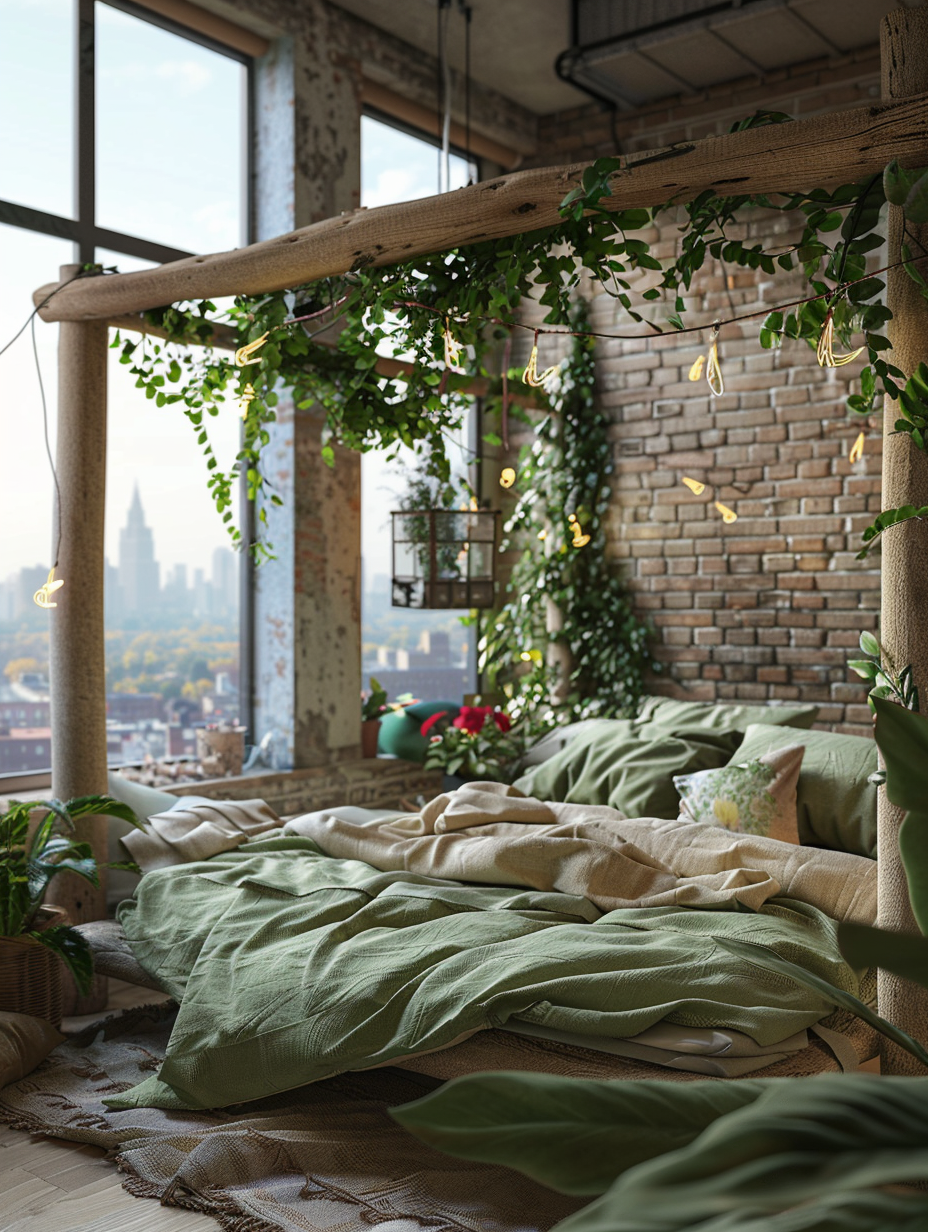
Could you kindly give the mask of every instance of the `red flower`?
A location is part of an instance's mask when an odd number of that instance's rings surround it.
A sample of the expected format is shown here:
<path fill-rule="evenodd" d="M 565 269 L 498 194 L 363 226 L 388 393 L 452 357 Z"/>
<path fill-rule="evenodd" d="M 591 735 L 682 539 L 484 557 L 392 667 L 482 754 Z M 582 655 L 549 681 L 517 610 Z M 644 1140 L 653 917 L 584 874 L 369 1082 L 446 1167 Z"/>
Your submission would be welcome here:
<path fill-rule="evenodd" d="M 494 711 L 493 716 L 494 720 L 499 730 L 504 733 L 508 732 L 512 726 L 510 717 L 505 712 L 499 711 Z"/>
<path fill-rule="evenodd" d="M 420 733 L 423 737 L 428 736 L 430 730 L 438 721 L 447 715 L 448 711 L 440 711 L 432 715 L 424 721 L 420 727 Z M 431 739 L 440 738 L 436 736 Z"/>
<path fill-rule="evenodd" d="M 481 732 L 488 716 L 494 709 L 490 706 L 483 707 L 463 706 L 458 715 L 453 721 L 454 726 L 475 735 Z"/>

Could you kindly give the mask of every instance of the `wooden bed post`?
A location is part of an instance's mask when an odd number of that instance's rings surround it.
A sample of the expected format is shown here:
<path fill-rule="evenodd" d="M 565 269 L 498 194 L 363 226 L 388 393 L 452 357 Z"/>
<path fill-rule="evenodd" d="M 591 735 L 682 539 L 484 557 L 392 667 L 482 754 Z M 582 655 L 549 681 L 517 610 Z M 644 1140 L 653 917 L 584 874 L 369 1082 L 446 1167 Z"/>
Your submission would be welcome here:
<path fill-rule="evenodd" d="M 882 564 L 881 641 L 898 669 L 911 663 L 924 709 L 928 696 L 928 525 L 915 520 L 890 530 L 883 538 Z M 895 100 L 928 90 L 928 9 L 899 9 L 885 16 L 881 29 L 882 99 Z M 928 504 L 928 457 L 904 434 L 894 434 L 894 421 L 899 417 L 898 404 L 886 397 L 884 409 L 882 508 Z M 898 829 L 903 815 L 880 794 L 878 826 L 879 882 L 879 926 L 900 932 L 919 933 L 910 906 L 907 884 L 898 849 Z M 928 305 L 903 269 L 895 269 L 887 274 L 887 303 L 893 314 L 889 335 L 893 345 L 892 361 L 909 377 L 920 361 L 928 360 Z M 928 991 L 881 970 L 878 977 L 878 1003 L 881 1014 L 923 1042 L 928 1034 Z M 882 1066 L 883 1073 L 924 1073 L 924 1068 L 907 1053 L 883 1039 Z M 888 231 L 889 261 L 896 260 L 903 234 L 902 208 L 890 205 Z M 917 254 L 920 244 L 928 248 L 928 226 L 910 226 L 910 245 Z"/>
<path fill-rule="evenodd" d="M 60 323 L 56 466 L 60 493 L 53 530 L 54 553 L 60 517 L 60 545 L 56 575 L 65 583 L 54 595 L 57 606 L 50 614 L 52 792 L 61 799 L 107 791 L 106 706 L 104 628 L 104 522 L 105 488 L 107 325 L 102 321 L 67 321 Z M 63 876 L 54 883 L 54 902 L 67 910 L 73 924 L 106 917 L 105 870 L 101 870 L 99 889 L 74 876 Z M 77 822 L 80 839 L 91 843 L 98 862 L 107 860 L 107 818 L 99 817 Z M 74 276 L 79 266 L 63 266 L 62 281 Z M 87 1011 L 103 1007 L 85 999 Z"/>

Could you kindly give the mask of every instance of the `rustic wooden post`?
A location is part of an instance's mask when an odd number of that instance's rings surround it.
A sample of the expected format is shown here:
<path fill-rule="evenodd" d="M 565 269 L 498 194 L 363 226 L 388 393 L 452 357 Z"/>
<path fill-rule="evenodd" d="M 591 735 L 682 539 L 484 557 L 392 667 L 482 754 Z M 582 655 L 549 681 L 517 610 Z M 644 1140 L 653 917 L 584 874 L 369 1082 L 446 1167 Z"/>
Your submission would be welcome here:
<path fill-rule="evenodd" d="M 59 380 L 56 464 L 60 492 L 53 529 L 53 553 L 60 533 L 57 574 L 65 583 L 54 595 L 57 607 L 50 612 L 52 795 L 62 799 L 107 791 L 104 619 L 104 523 L 105 485 L 107 324 L 101 321 L 65 322 L 59 325 Z M 72 875 L 63 874 L 53 884 L 54 903 L 66 909 L 73 924 L 106 917 L 105 870 L 101 870 L 99 889 Z M 107 860 L 107 818 L 94 816 L 77 822 L 80 839 L 91 843 L 98 862 Z M 106 983 L 101 978 L 90 995 L 74 1007 L 81 1013 L 105 1007 Z M 61 271 L 62 281 L 72 277 L 79 267 L 66 265 Z"/>
<path fill-rule="evenodd" d="M 928 697 L 928 526 L 915 520 L 890 530 L 883 538 L 882 565 L 881 640 L 898 669 L 911 663 L 924 705 Z M 898 100 L 928 90 L 928 9 L 899 9 L 884 17 L 881 29 L 882 99 Z M 899 415 L 898 404 L 886 397 L 884 409 L 882 508 L 928 504 L 928 457 L 904 434 L 894 434 L 894 424 Z M 903 815 L 880 794 L 878 828 L 879 886 L 879 926 L 900 932 L 917 933 L 898 847 L 898 831 Z M 887 303 L 893 314 L 889 335 L 893 345 L 892 362 L 909 376 L 920 361 L 928 359 L 928 307 L 913 280 L 902 269 L 890 270 L 887 277 Z M 881 1014 L 922 1041 L 928 1036 L 928 991 L 881 971 L 878 978 L 878 1001 Z M 923 1067 L 900 1048 L 883 1040 L 882 1069 L 884 1073 L 924 1073 Z M 888 225 L 889 263 L 897 259 L 903 236 L 903 209 L 890 205 Z M 928 226 L 910 227 L 913 251 L 928 245 Z"/>

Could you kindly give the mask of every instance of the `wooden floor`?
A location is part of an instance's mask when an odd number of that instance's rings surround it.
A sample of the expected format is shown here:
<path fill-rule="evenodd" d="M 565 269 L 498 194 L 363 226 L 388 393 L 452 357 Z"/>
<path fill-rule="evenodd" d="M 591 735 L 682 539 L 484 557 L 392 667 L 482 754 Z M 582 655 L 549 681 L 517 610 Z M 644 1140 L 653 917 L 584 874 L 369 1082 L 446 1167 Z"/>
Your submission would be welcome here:
<path fill-rule="evenodd" d="M 213 1218 L 193 1212 L 163 1207 L 153 1200 L 134 1197 L 122 1188 L 120 1174 L 101 1148 L 36 1137 L 0 1125 L 0 1232 L 215 1232 L 219 1226 Z M 110 980 L 108 1010 L 117 1010 L 162 999 L 156 993 Z M 76 1029 L 102 1016 L 97 1014 L 66 1020 L 65 1029 Z"/>

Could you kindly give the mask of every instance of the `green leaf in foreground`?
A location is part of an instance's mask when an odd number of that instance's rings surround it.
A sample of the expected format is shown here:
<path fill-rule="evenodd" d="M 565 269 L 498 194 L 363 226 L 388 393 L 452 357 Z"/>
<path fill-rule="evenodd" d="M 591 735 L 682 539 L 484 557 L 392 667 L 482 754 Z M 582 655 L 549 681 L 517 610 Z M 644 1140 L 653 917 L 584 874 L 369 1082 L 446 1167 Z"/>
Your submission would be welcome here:
<path fill-rule="evenodd" d="M 391 1110 L 393 1118 L 428 1145 L 456 1157 L 508 1166 L 551 1188 L 569 1194 L 600 1194 L 629 1167 L 689 1144 L 712 1122 L 758 1097 L 764 1087 L 762 1082 L 746 1080 L 735 1083 L 600 1082 L 538 1073 L 483 1073 L 455 1079 L 422 1099 Z"/>
<path fill-rule="evenodd" d="M 93 959 L 90 947 L 84 937 L 69 925 L 59 925 L 39 931 L 32 931 L 26 934 L 58 955 L 71 973 L 81 995 L 90 993 L 93 977 Z"/>
<path fill-rule="evenodd" d="M 928 988 L 928 938 L 906 935 L 868 926 L 848 923 L 841 923 L 838 929 L 838 940 L 842 954 L 850 965 L 857 967 L 878 967 Z"/>
<path fill-rule="evenodd" d="M 858 998 L 847 992 L 831 985 L 826 981 L 802 967 L 783 958 L 767 947 L 751 942 L 739 941 L 717 935 L 714 939 L 720 947 L 750 963 L 792 978 L 798 983 L 818 993 L 828 1001 L 855 1014 L 868 1024 L 917 1058 L 924 1065 L 928 1068 L 928 1051 L 905 1032 L 895 1027 Z"/>
<path fill-rule="evenodd" d="M 691 1145 L 627 1171 L 602 1198 L 558 1224 L 555 1232 L 746 1232 L 867 1232 L 897 1227 L 924 1228 L 928 1214 L 928 1194 L 879 1193 L 885 1186 L 906 1185 L 928 1179 L 928 1079 L 851 1075 L 818 1075 L 801 1081 L 765 1079 L 763 1093 L 752 1103 L 715 1121 Z M 867 1209 L 869 1224 L 850 1213 Z"/>

